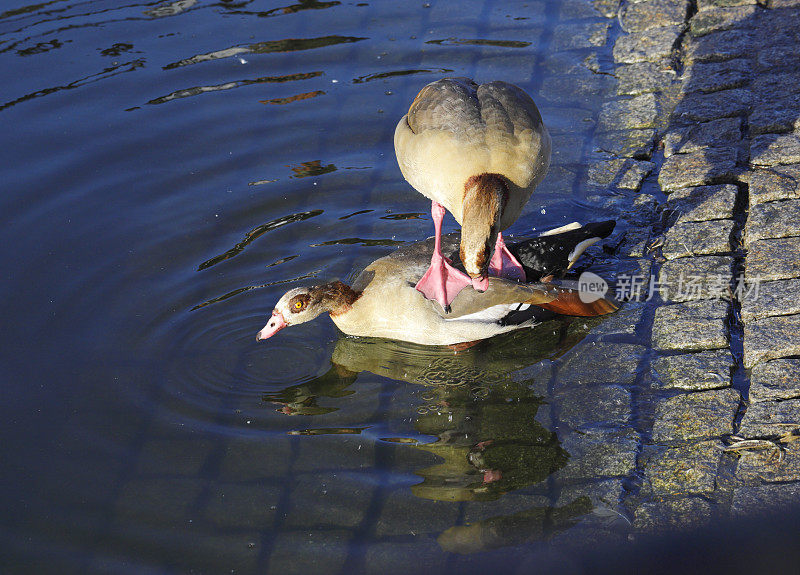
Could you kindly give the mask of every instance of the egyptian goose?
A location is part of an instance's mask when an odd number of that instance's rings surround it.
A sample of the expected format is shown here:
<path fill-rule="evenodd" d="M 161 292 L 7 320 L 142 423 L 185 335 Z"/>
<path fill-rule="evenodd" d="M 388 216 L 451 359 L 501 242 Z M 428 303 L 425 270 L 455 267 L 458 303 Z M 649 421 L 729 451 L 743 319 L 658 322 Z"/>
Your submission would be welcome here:
<path fill-rule="evenodd" d="M 356 279 L 352 287 L 338 281 L 319 286 L 294 288 L 283 295 L 276 305 L 268 323 L 256 336 L 257 340 L 267 339 L 285 327 L 309 321 L 327 311 L 339 329 L 348 335 L 396 339 L 428 345 L 448 345 L 485 339 L 505 332 L 536 325 L 538 312 L 546 310 L 567 315 L 584 316 L 601 315 L 615 310 L 616 306 L 606 299 L 584 302 L 578 292 L 547 283 L 523 283 L 499 277 L 489 277 L 484 294 L 465 289 L 450 303 L 451 311 L 447 314 L 437 302 L 426 299 L 415 287 L 416 280 L 428 265 L 429 254 L 434 242 L 439 243 L 445 252 L 457 260 L 458 235 L 450 235 L 407 245 L 371 263 Z M 528 273 L 551 276 L 555 272 L 568 269 L 588 246 L 612 233 L 614 221 L 561 230 L 556 234 L 545 235 L 508 247 L 522 262 Z"/>
<path fill-rule="evenodd" d="M 522 267 L 505 247 L 501 232 L 515 222 L 534 189 L 543 178 L 549 166 L 551 150 L 551 139 L 535 103 L 523 90 L 511 84 L 498 81 L 480 85 L 467 78 L 446 78 L 429 84 L 422 89 L 396 127 L 394 141 L 397 160 L 403 176 L 414 188 L 432 201 L 432 214 L 436 238 L 441 237 L 441 225 L 446 207 L 462 227 L 459 254 L 469 276 L 456 269 L 442 256 L 441 247 L 436 242 L 430 266 L 415 287 L 429 299 L 436 299 L 446 310 L 461 289 L 470 284 L 480 292 L 487 288 L 487 274 L 526 281 Z"/>

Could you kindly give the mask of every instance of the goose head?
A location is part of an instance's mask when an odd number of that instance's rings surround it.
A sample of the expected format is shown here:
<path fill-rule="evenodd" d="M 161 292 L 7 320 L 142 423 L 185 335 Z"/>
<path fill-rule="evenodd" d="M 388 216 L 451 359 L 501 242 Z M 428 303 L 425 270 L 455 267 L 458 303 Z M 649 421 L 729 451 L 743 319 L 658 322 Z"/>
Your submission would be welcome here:
<path fill-rule="evenodd" d="M 283 328 L 311 321 L 324 312 L 335 314 L 346 312 L 358 296 L 348 285 L 338 281 L 330 283 L 318 286 L 300 287 L 290 290 L 283 295 L 274 307 L 272 314 L 264 328 L 256 334 L 256 340 L 259 341 L 270 338 Z"/>
<path fill-rule="evenodd" d="M 473 280 L 473 287 L 484 292 L 488 285 L 488 267 L 500 228 L 500 222 L 508 197 L 508 188 L 504 179 L 496 174 L 482 174 L 469 178 L 465 184 L 460 250 L 460 257 L 467 272 Z"/>

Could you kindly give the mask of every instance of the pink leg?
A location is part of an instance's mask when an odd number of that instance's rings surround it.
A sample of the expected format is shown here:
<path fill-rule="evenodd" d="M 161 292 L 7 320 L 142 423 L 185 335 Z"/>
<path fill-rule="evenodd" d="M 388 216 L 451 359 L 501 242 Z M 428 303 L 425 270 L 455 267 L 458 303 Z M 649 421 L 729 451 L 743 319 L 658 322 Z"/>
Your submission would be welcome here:
<path fill-rule="evenodd" d="M 445 212 L 445 208 L 436 202 L 432 202 L 431 212 L 435 229 L 435 248 L 431 260 L 431 265 L 415 287 L 428 299 L 438 301 L 447 312 L 450 304 L 464 287 L 471 284 L 471 278 L 466 274 L 452 267 L 448 259 L 441 254 L 441 226 Z"/>
<path fill-rule="evenodd" d="M 500 232 L 498 234 L 495 248 L 489 267 L 489 273 L 497 277 L 501 277 L 516 280 L 522 282 L 526 282 L 526 275 L 522 266 L 507 248 Z"/>

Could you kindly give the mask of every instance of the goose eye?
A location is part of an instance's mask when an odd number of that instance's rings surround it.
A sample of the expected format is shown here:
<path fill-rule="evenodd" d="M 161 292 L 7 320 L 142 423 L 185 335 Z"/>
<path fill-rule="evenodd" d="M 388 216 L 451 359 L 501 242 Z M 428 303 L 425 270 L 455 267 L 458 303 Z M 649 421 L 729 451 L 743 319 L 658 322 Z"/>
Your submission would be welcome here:
<path fill-rule="evenodd" d="M 302 309 L 304 305 L 302 301 L 297 301 L 296 303 L 295 301 L 294 307 L 297 311 L 298 310 Z"/>

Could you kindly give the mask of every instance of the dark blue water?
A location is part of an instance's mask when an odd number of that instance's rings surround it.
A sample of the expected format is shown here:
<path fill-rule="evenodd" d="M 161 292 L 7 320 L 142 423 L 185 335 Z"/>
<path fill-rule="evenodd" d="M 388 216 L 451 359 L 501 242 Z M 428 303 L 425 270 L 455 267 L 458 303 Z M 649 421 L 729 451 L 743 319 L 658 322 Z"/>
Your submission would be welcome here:
<path fill-rule="evenodd" d="M 568 530 L 593 508 L 583 497 L 563 502 L 549 477 L 569 459 L 545 413 L 548 378 L 537 363 L 567 353 L 580 338 L 558 324 L 493 340 L 464 353 L 342 338 L 327 317 L 287 330 L 258 346 L 253 337 L 284 290 L 309 282 L 349 278 L 397 245 L 430 236 L 429 202 L 406 185 L 394 160 L 394 126 L 422 85 L 449 74 L 515 82 L 535 97 L 554 138 L 553 169 L 511 232 L 521 234 L 604 215 L 585 206 L 582 186 L 601 94 L 585 93 L 568 70 L 596 52 L 587 46 L 570 51 L 557 25 L 606 22 L 587 5 L 552 2 L 314 2 L 220 1 L 131 2 L 54 0 L 33 4 L 6 1 L 0 14 L 0 147 L 3 151 L 0 377 L 3 391 L 0 407 L 0 553 L 9 572 L 378 572 L 402 571 L 410 556 L 434 571 L 464 564 L 472 551 L 528 544 Z M 480 546 L 466 527 L 495 516 L 512 518 L 499 532 L 521 533 Z M 502 480 L 486 481 L 494 468 L 503 468 Z"/>

